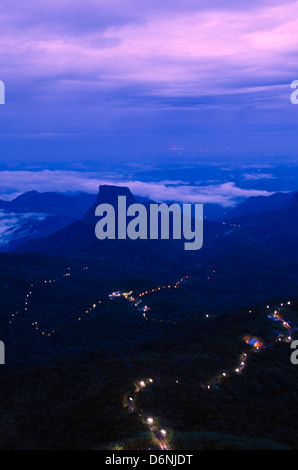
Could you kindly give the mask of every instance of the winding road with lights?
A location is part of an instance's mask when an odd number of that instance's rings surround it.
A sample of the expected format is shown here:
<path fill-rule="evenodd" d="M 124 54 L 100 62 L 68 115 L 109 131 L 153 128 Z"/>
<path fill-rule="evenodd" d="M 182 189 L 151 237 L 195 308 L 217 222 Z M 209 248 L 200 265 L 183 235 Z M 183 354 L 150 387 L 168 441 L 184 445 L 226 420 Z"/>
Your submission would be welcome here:
<path fill-rule="evenodd" d="M 295 325 L 281 315 L 280 309 L 284 307 L 284 303 L 281 303 L 273 313 L 268 313 L 269 305 L 267 305 L 267 317 L 275 321 L 279 321 L 288 332 L 287 336 L 280 333 L 274 342 L 266 345 L 262 339 L 250 336 L 244 336 L 243 340 L 252 347 L 249 353 L 241 353 L 238 365 L 232 371 L 222 371 L 206 383 L 201 386 L 208 390 L 214 389 L 218 390 L 222 381 L 227 379 L 232 374 L 241 374 L 245 367 L 248 359 L 251 354 L 260 352 L 264 349 L 272 346 L 278 342 L 290 342 L 292 339 L 292 334 L 293 328 L 298 329 Z M 162 450 L 170 450 L 167 440 L 167 431 L 158 427 L 156 418 L 150 416 L 146 418 L 141 410 L 136 409 L 136 397 L 140 390 L 144 389 L 153 383 L 152 378 L 135 381 L 135 388 L 133 394 L 126 400 L 125 405 L 129 413 L 136 413 L 148 427 L 151 433 L 153 442 Z M 143 298 L 149 294 L 153 294 L 165 289 L 177 289 L 179 285 L 190 278 L 190 276 L 183 276 L 178 281 L 173 284 L 165 285 L 141 292 L 135 296 L 132 291 L 127 292 L 115 291 L 108 295 L 107 301 L 116 299 L 122 297 L 132 304 L 137 311 L 142 313 L 144 320 L 149 320 L 148 313 L 151 308 L 147 305 L 143 305 Z M 20 312 L 28 313 L 30 302 L 34 289 L 36 289 L 42 285 L 52 285 L 56 283 L 57 279 L 47 279 L 41 282 L 40 286 L 39 283 L 31 283 L 28 292 L 25 297 L 23 309 L 17 311 L 12 314 L 9 322 L 11 326 L 16 322 Z M 40 329 L 37 320 L 30 323 L 37 332 L 46 337 L 53 335 L 57 329 L 61 329 L 62 325 L 49 331 L 44 331 Z M 84 313 L 78 317 L 78 321 L 82 320 L 84 315 L 88 314 L 99 306 L 104 300 L 96 300 L 93 304 L 85 309 Z M 62 276 L 68 278 L 71 276 L 71 269 L 69 266 Z M 89 268 L 84 266 L 83 271 Z M 290 305 L 289 300 L 285 305 Z M 250 309 L 248 313 L 253 313 Z M 207 319 L 210 316 L 206 315 Z"/>

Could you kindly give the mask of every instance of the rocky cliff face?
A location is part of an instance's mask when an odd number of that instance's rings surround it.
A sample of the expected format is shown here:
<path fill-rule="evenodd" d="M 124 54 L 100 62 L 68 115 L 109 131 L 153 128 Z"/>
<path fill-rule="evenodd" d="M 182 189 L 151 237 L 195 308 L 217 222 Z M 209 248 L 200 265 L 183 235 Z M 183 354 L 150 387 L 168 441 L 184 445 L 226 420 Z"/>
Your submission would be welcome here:
<path fill-rule="evenodd" d="M 97 206 L 104 203 L 111 204 L 114 208 L 117 214 L 118 202 L 118 196 L 126 196 L 127 206 L 137 202 L 133 195 L 128 187 L 115 186 L 109 185 L 99 185 L 99 191 L 96 199 L 94 203 L 85 215 L 84 220 L 85 222 L 94 224 L 96 219 L 95 214 L 95 210 Z"/>

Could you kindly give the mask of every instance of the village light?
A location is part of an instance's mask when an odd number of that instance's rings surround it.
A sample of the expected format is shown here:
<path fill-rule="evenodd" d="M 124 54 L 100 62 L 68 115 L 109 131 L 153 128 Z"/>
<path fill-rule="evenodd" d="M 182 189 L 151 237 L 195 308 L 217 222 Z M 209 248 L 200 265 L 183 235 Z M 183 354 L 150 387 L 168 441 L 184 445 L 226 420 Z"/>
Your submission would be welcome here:
<path fill-rule="evenodd" d="M 153 381 L 153 379 L 150 378 L 149 381 L 151 384 Z"/>
<path fill-rule="evenodd" d="M 150 418 L 150 416 L 147 420 L 148 424 L 153 424 L 153 418 Z"/>
<path fill-rule="evenodd" d="M 145 387 L 145 382 L 143 381 L 140 382 L 141 387 Z"/>
<path fill-rule="evenodd" d="M 237 368 L 236 371 L 238 374 L 240 372 L 239 368 Z"/>
<path fill-rule="evenodd" d="M 226 373 L 224 371 L 222 375 L 225 377 L 226 375 Z"/>
<path fill-rule="evenodd" d="M 167 433 L 166 432 L 163 428 L 161 431 L 160 431 L 163 436 L 166 436 Z"/>

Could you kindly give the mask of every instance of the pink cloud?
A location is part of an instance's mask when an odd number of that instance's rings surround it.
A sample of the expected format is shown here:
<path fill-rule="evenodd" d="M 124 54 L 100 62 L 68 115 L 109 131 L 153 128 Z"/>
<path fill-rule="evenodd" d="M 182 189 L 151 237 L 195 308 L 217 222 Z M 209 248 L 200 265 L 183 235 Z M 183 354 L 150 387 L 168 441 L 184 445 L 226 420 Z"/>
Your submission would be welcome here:
<path fill-rule="evenodd" d="M 227 10 L 212 8 L 206 11 L 166 9 L 157 12 L 144 9 L 142 20 L 120 21 L 117 25 L 107 19 L 104 27 L 86 29 L 78 27 L 76 34 L 67 24 L 67 17 L 63 26 L 57 19 L 58 12 L 73 8 L 80 14 L 79 2 L 57 2 L 53 1 L 51 7 L 47 6 L 41 12 L 55 17 L 57 22 L 51 24 L 42 14 L 40 23 L 34 24 L 24 22 L 32 6 L 20 6 L 20 12 L 16 13 L 7 8 L 0 20 L 2 46 L 0 55 L 2 71 L 16 80 L 16 72 L 21 79 L 51 79 L 64 88 L 72 83 L 78 89 L 91 80 L 94 87 L 118 87 L 127 83 L 149 83 L 153 85 L 152 94 L 206 94 L 234 93 L 238 88 L 247 92 L 256 90 L 247 86 L 247 79 L 257 77 L 270 78 L 277 69 L 280 75 L 288 79 L 289 71 L 294 71 L 294 64 L 285 63 L 279 52 L 295 54 L 298 25 L 298 2 L 284 3 L 280 6 L 264 4 L 244 11 L 232 6 Z M 99 20 L 101 11 L 106 12 L 107 2 L 89 2 L 89 22 L 92 22 L 91 13 Z M 124 14 L 118 1 L 113 3 Z M 128 11 L 133 12 L 128 1 Z"/>

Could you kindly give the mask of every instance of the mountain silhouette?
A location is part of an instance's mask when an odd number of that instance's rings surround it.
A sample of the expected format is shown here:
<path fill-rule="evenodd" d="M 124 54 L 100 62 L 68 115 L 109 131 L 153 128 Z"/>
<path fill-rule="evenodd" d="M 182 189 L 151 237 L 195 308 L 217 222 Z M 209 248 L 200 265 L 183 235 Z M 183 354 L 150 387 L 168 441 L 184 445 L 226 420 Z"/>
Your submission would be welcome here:
<path fill-rule="evenodd" d="M 125 196 L 127 205 L 128 206 L 132 204 L 137 203 L 137 201 L 133 195 L 128 187 L 107 185 L 102 185 L 99 187 L 99 191 L 94 203 L 87 212 L 83 218 L 84 222 L 95 224 L 99 219 L 95 216 L 95 210 L 97 206 L 104 203 L 109 204 L 113 206 L 117 215 L 118 211 L 118 196 Z"/>
<path fill-rule="evenodd" d="M 278 192 L 270 196 L 252 196 L 248 198 L 242 202 L 232 209 L 226 214 L 225 219 L 230 219 L 240 217 L 244 215 L 248 215 L 260 213 L 265 211 L 269 211 L 278 210 L 283 208 L 290 203 L 290 202 L 294 194 L 289 192 L 285 193 Z"/>
<path fill-rule="evenodd" d="M 132 204 L 138 202 L 127 187 L 103 185 L 99 187 L 99 191 L 95 201 L 82 219 L 67 226 L 47 237 L 29 241 L 13 250 L 16 252 L 37 252 L 45 254 L 69 255 L 89 252 L 97 250 L 97 254 L 104 253 L 106 249 L 112 250 L 114 254 L 118 252 L 120 257 L 129 256 L 133 252 L 138 258 L 143 258 L 152 252 L 153 260 L 160 256 L 167 254 L 172 257 L 181 252 L 185 251 L 183 246 L 184 240 L 140 240 L 111 240 L 107 239 L 103 240 L 98 240 L 95 235 L 95 226 L 99 219 L 95 215 L 95 210 L 98 205 L 105 203 L 110 204 L 115 208 L 116 222 L 116 232 L 117 230 L 118 196 L 126 196 L 127 207 Z M 204 221 L 204 231 L 209 239 L 215 238 L 217 234 L 224 231 L 224 227 L 220 224 L 214 222 Z M 150 202 L 143 201 L 142 204 L 148 207 Z M 184 254 L 184 256 L 191 256 L 188 254 Z M 149 210 L 146 215 L 149 217 Z M 152 258 L 148 261 L 152 262 Z"/>
<path fill-rule="evenodd" d="M 31 212 L 55 215 L 64 216 L 76 220 L 80 219 L 85 213 L 95 199 L 95 195 L 84 193 L 80 193 L 76 195 L 68 195 L 51 192 L 47 192 L 41 193 L 35 190 L 24 193 L 11 201 L 6 201 L 0 200 L 0 208 L 6 212 Z"/>

